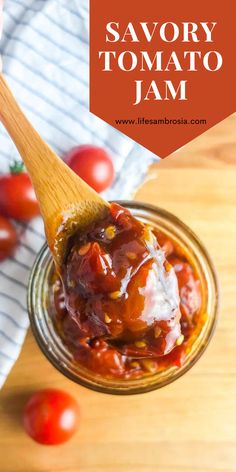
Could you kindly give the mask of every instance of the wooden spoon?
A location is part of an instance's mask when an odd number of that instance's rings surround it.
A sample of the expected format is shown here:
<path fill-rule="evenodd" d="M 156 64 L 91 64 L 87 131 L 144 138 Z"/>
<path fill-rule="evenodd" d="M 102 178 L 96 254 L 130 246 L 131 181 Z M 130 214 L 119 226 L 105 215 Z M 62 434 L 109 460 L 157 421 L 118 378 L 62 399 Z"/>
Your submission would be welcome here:
<path fill-rule="evenodd" d="M 62 265 L 67 238 L 75 232 L 104 217 L 108 210 L 109 204 L 71 170 L 52 150 L 42 139 L 30 123 L 18 105 L 2 74 L 0 74 L 0 119 L 14 142 L 23 160 L 31 178 L 40 206 L 41 213 L 44 221 L 46 237 L 55 260 L 58 265 Z"/>

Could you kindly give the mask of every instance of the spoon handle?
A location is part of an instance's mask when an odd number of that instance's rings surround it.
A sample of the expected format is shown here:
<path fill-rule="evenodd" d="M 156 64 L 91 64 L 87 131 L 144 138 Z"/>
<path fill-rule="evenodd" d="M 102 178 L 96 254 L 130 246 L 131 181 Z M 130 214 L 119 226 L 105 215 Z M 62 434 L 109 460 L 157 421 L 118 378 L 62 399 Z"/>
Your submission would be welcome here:
<path fill-rule="evenodd" d="M 53 213 L 62 208 L 63 203 L 60 198 L 61 192 L 64 193 L 65 189 L 63 181 L 65 175 L 70 174 L 74 183 L 74 176 L 70 170 L 42 139 L 30 123 L 22 111 L 15 99 L 2 74 L 0 74 L 0 118 L 4 126 L 8 132 L 16 146 L 21 156 L 30 175 L 38 199 L 40 203 L 43 216 L 47 218 L 47 214 L 44 215 L 46 207 L 50 207 Z"/>

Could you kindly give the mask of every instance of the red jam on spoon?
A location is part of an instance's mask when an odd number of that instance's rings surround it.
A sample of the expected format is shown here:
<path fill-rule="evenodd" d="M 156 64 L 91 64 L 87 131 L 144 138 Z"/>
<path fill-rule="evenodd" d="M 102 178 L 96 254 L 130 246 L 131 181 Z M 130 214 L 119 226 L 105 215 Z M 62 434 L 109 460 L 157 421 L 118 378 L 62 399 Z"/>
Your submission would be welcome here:
<path fill-rule="evenodd" d="M 151 228 L 134 218 L 128 210 L 114 203 L 107 217 L 81 234 L 77 234 L 71 238 L 61 275 L 62 282 L 56 275 L 54 279 L 54 290 L 57 326 L 64 341 L 71 349 L 76 360 L 101 375 L 127 378 L 140 376 L 144 374 L 157 371 L 163 359 L 168 358 L 184 342 L 184 331 L 189 332 L 192 313 L 196 313 L 200 308 L 201 300 L 200 287 L 193 270 L 186 260 L 179 260 L 172 242 L 163 235 L 154 233 Z"/>

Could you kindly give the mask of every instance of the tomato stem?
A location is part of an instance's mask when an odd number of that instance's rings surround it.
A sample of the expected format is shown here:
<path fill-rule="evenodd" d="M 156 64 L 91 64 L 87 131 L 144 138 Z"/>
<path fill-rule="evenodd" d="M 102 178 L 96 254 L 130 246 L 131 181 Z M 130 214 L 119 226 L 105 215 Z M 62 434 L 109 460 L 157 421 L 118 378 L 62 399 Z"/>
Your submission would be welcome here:
<path fill-rule="evenodd" d="M 24 163 L 21 161 L 14 160 L 13 165 L 12 163 L 9 167 L 11 175 L 12 173 L 13 175 L 22 173 L 24 170 Z"/>

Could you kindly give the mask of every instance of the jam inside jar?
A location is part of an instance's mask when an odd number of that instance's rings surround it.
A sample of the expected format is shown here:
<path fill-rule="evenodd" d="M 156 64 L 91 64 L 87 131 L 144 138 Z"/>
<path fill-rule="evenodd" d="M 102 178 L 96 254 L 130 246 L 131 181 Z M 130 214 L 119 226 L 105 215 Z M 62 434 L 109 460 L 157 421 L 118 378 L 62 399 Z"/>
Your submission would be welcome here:
<path fill-rule="evenodd" d="M 129 352 L 120 352 L 119 343 L 109 343 L 102 326 L 101 336 L 89 337 L 89 331 L 81 337 L 81 325 L 77 325 L 66 308 L 64 287 L 61 280 L 54 270 L 54 266 L 48 250 L 44 247 L 38 257 L 31 275 L 28 301 L 32 328 L 40 347 L 48 358 L 57 368 L 74 381 L 93 389 L 108 393 L 123 394 L 140 393 L 158 388 L 176 379 L 192 366 L 204 350 L 212 334 L 216 319 L 217 311 L 218 288 L 215 272 L 206 250 L 192 231 L 174 216 L 163 210 L 145 204 L 133 202 L 119 202 L 130 210 L 132 214 L 148 227 L 151 226 L 159 244 L 164 252 L 167 262 L 174 270 L 177 277 L 180 307 L 179 330 L 172 347 L 169 352 L 145 357 L 145 348 L 143 342 L 143 336 L 147 336 L 144 341 L 149 342 L 149 334 L 137 332 L 137 338 L 132 339 L 138 349 L 138 356 Z M 102 311 L 103 320 L 108 329 L 112 322 L 109 312 Z M 86 239 L 80 247 L 85 255 L 89 249 Z M 129 257 L 134 257 L 135 251 L 127 250 Z M 157 339 L 160 330 L 157 325 Z M 114 284 L 114 294 L 118 291 Z M 140 351 L 144 351 L 144 355 L 140 357 Z M 111 237 L 113 228 L 109 228 Z"/>

